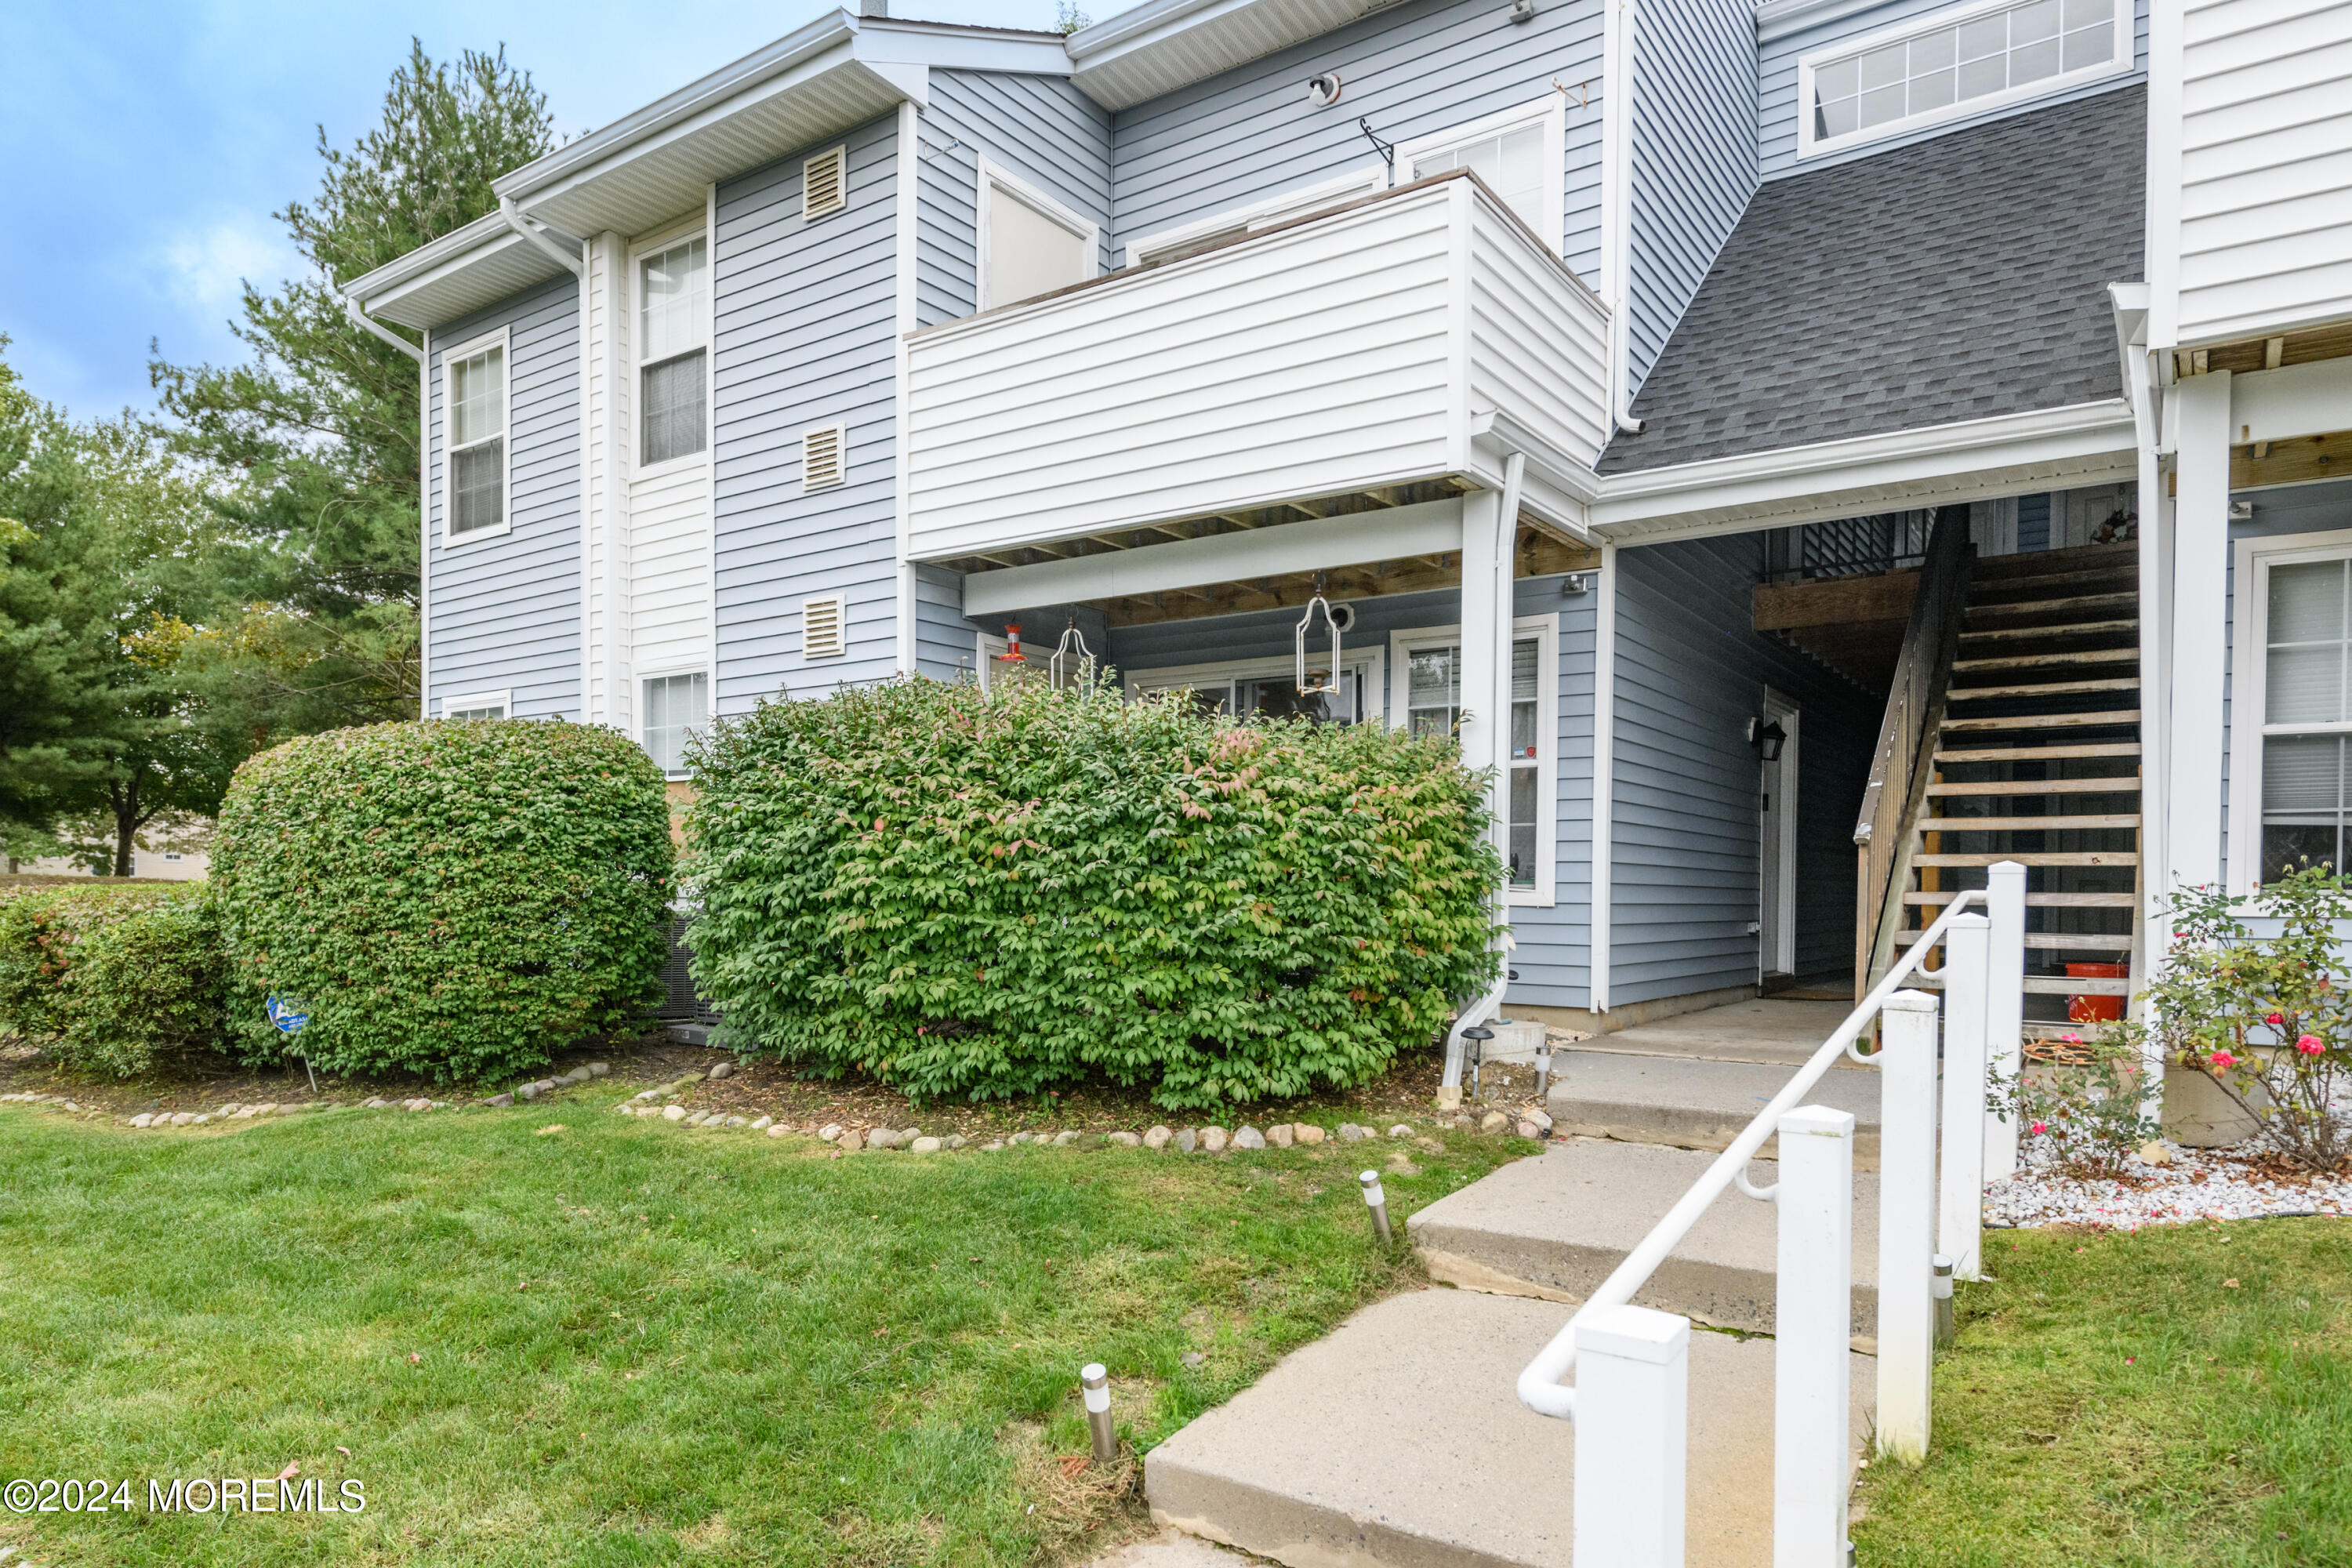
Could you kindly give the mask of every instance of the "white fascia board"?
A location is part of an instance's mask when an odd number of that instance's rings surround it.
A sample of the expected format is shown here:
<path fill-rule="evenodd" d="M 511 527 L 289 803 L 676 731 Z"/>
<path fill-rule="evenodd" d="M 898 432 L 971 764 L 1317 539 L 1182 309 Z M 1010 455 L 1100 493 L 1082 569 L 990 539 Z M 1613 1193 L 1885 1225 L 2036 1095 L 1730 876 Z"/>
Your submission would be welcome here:
<path fill-rule="evenodd" d="M 377 319 L 420 329 L 441 327 L 542 282 L 571 275 L 551 258 L 508 226 L 496 213 L 345 286 L 342 293 Z M 420 268 L 410 265 L 421 258 L 432 263 Z M 485 223 L 490 226 L 487 238 L 478 235 Z M 465 236 L 464 246 L 444 245 Z"/>
<path fill-rule="evenodd" d="M 2336 358 L 2265 371 L 2237 373 L 2231 380 L 2231 441 L 2240 445 L 2329 434 L 2352 428 L 2352 359 Z"/>
<path fill-rule="evenodd" d="M 1593 529 L 1625 542 L 1655 535 L 1737 531 L 1832 517 L 1880 501 L 1948 502 L 2052 488 L 2043 479 L 2062 479 L 2070 486 L 2135 477 L 2137 441 L 2130 405 L 2118 399 L 1801 446 L 1604 478 L 1591 514 Z"/>
<path fill-rule="evenodd" d="M 446 270 L 451 262 L 463 260 L 479 248 L 517 238 L 499 213 L 494 211 L 341 285 L 341 292 L 364 307 L 422 277 Z"/>
<path fill-rule="evenodd" d="M 930 68 L 1067 77 L 1073 68 L 1063 34 L 878 18 L 860 18 L 858 57 L 868 64 L 895 61 Z"/>
<path fill-rule="evenodd" d="M 1208 584 L 1456 551 L 1461 548 L 1462 500 L 1454 499 L 966 574 L 963 614 L 981 616 L 1055 605 L 1202 586 Z"/>
<path fill-rule="evenodd" d="M 1074 66 L 1073 82 L 1105 108 L 1122 109 L 1335 29 L 1398 0 L 1148 0 L 1142 4 L 1069 36 L 1064 45 Z"/>

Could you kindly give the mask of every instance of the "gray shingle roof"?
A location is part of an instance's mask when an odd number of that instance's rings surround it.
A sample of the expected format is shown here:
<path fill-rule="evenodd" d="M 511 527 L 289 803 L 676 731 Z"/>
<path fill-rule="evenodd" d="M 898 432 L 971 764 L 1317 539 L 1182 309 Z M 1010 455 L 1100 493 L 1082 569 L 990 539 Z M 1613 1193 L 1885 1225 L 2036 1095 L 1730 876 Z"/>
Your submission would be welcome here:
<path fill-rule="evenodd" d="M 1760 186 L 1640 391 L 1633 409 L 1645 430 L 1614 438 L 1598 467 L 1612 474 L 2122 395 L 2106 284 L 2143 278 L 2145 89 L 2136 86 L 2005 119 Z"/>

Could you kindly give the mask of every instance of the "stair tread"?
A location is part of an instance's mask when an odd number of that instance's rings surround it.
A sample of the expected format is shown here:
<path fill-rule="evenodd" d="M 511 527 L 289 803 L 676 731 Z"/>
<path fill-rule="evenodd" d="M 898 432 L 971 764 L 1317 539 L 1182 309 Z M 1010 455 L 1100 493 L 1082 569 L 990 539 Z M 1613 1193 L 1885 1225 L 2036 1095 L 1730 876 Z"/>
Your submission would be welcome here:
<path fill-rule="evenodd" d="M 2077 614 L 2099 608 L 2137 607 L 2137 591 L 2123 592 L 2021 601 L 2014 603 L 1968 606 L 1966 613 L 1969 617 L 1988 616 L 2010 616 L 2031 614 Z"/>
<path fill-rule="evenodd" d="M 2011 851 L 1914 854 L 1911 864 L 1919 867 L 1980 867 L 2011 860 L 2029 867 L 2081 867 L 2137 866 L 2140 856 L 2135 851 Z"/>
<path fill-rule="evenodd" d="M 2024 551 L 1979 557 L 1972 569 L 1979 580 L 1998 581 L 2007 577 L 2111 562 L 2137 562 L 2137 549 L 2136 542 L 2126 541 L 2109 543 L 2079 545 L 2042 551 Z"/>
<path fill-rule="evenodd" d="M 2023 944 L 2030 949 L 2046 951 L 2130 951 L 2134 939 L 2126 933 L 2074 933 L 2026 932 Z M 1925 934 L 1922 929 L 1896 931 L 1894 940 L 1897 946 L 1907 946 L 1915 943 Z"/>
<path fill-rule="evenodd" d="M 1714 1162 L 1712 1152 L 1573 1137 L 1552 1142 L 1538 1159 L 1517 1161 L 1417 1212 L 1407 1220 L 1408 1233 L 1440 1278 L 1468 1284 L 1481 1268 L 1567 1300 L 1586 1299 Z M 1733 1190 L 1712 1204 L 1634 1302 L 1719 1326 L 1769 1332 L 1773 1324 L 1777 1237 L 1774 1210 Z M 1853 1219 L 1855 1333 L 1874 1334 L 1877 1179 L 1874 1173 L 1857 1173 Z M 1761 1186 L 1775 1180 L 1775 1162 L 1752 1162 L 1749 1178 Z M 1454 1258 L 1470 1262 L 1475 1269 L 1444 1270 Z"/>
<path fill-rule="evenodd" d="M 2141 715 L 2138 708 L 2088 712 L 1956 718 L 1946 715 L 1939 727 L 1946 732 L 2069 728 L 2137 726 Z"/>
<path fill-rule="evenodd" d="M 2137 647 L 2130 647 L 1957 659 L 1952 667 L 1955 672 L 1980 672 L 2063 668 L 2073 666 L 2136 663 L 2140 656 Z"/>
<path fill-rule="evenodd" d="M 1950 689 L 1947 693 L 1948 700 L 1957 702 L 2022 697 L 2068 695 L 2108 691 L 2137 690 L 2141 683 L 2135 676 L 2032 683 L 2021 683 Z"/>
<path fill-rule="evenodd" d="M 1926 789 L 1928 796 L 2072 795 L 2084 794 L 2138 794 L 2142 788 L 2138 774 L 2106 777 L 2020 780 L 1935 781 Z"/>
<path fill-rule="evenodd" d="M 2084 759 L 2107 757 L 2139 757 L 2142 750 L 2138 742 L 2096 742 L 2075 745 L 2033 746 L 1956 750 L 1937 750 L 1933 756 L 1936 763 L 1993 763 L 2040 760 Z"/>
<path fill-rule="evenodd" d="M 2137 829 L 2142 822 L 2138 813 L 2126 814 L 2090 814 L 2083 816 L 1964 816 L 1923 818 L 1917 825 L 1922 831 L 1974 833 L 1993 832 Z"/>
<path fill-rule="evenodd" d="M 2140 621 L 2135 616 L 2042 626 L 2000 627 L 1962 631 L 1961 637 L 1963 644 L 1973 640 L 1990 641 L 2020 641 L 2040 638 L 2119 635 L 2137 632 Z"/>
<path fill-rule="evenodd" d="M 1971 597 L 1978 592 L 2001 592 L 2081 584 L 2095 582 L 2113 582 L 2118 579 L 2132 580 L 2136 575 L 2136 563 L 2118 562 L 2109 564 L 2093 564 L 2063 571 L 1979 579 L 1971 584 Z"/>
<path fill-rule="evenodd" d="M 1724 1148 L 1798 1069 L 1794 1066 L 1696 1058 L 1623 1054 L 1608 1050 L 1604 1036 L 1589 1048 L 1556 1051 L 1548 1100 L 1552 1115 L 1568 1131 L 1579 1125 L 1609 1127 L 1616 1137 L 1642 1133 L 1638 1141 L 1673 1142 L 1686 1148 Z M 1874 1140 L 1878 1127 L 1878 1089 L 1876 1074 L 1831 1072 L 1815 1087 L 1815 1102 L 1854 1113 L 1861 1141 Z"/>
<path fill-rule="evenodd" d="M 1257 1382 L 1158 1444 L 1145 1460 L 1146 1493 L 1155 1516 L 1192 1531 L 1291 1563 L 1413 1564 L 1415 1568 L 1570 1568 L 1575 1424 L 1531 1416 L 1515 1397 L 1517 1373 L 1568 1320 L 1571 1309 L 1553 1302 L 1440 1288 L 1401 1294 L 1363 1308 L 1330 1334 L 1287 1355 Z M 1773 1342 L 1696 1332 L 1690 1336 L 1686 1532 L 1688 1561 L 1716 1568 L 1768 1568 L 1772 1560 Z M 1856 1356 L 1851 1363 L 1853 1461 L 1868 1431 L 1875 1363 Z"/>
<path fill-rule="evenodd" d="M 2022 994 L 2042 995 L 2129 995 L 2134 986 L 2129 980 L 2100 977 L 2070 977 L 2028 976 L 2022 981 Z M 1941 975 L 1917 976 L 1917 983 L 1922 989 L 1937 990 L 1941 985 Z"/>
<path fill-rule="evenodd" d="M 2129 909 L 2137 906 L 2137 896 L 2130 893 L 2052 892 L 2029 891 L 2026 895 L 2027 907 L 2112 908 Z M 1961 890 L 1944 889 L 1933 890 L 1910 889 L 1904 893 L 1903 901 L 1906 904 L 1938 905 L 1949 903 Z"/>

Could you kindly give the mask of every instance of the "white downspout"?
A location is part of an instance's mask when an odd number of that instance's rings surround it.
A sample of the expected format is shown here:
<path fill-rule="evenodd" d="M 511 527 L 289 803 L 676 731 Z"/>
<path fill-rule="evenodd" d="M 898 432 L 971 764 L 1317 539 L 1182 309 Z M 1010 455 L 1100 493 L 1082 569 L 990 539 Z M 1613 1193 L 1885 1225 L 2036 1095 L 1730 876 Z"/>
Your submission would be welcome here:
<path fill-rule="evenodd" d="M 1613 747 L 1617 592 L 1619 584 L 1618 545 L 1604 540 L 1596 587 L 1592 713 L 1590 900 L 1589 921 L 1589 1011 L 1598 1016 L 1610 1008 L 1612 942 Z"/>
<path fill-rule="evenodd" d="M 1495 773 L 1489 787 L 1495 819 L 1488 832 L 1501 852 L 1507 855 L 1508 829 L 1505 757 L 1508 730 L 1509 686 L 1514 625 L 1514 548 L 1526 461 L 1524 453 L 1513 450 L 1507 460 L 1504 483 L 1492 521 L 1472 521 L 1477 508 L 1465 504 L 1462 643 L 1466 661 L 1480 629 L 1474 624 L 1471 573 L 1475 565 L 1489 574 L 1474 607 L 1488 612 L 1475 685 L 1464 681 L 1465 703 L 1485 731 L 1475 765 L 1491 765 Z M 1507 877 L 1494 889 L 1492 940 L 1500 969 L 1492 987 L 1461 1011 L 1448 1032 L 1439 1097 L 1441 1106 L 1458 1105 L 1465 1055 L 1463 1032 L 1496 1015 L 1508 986 L 1511 940 Z M 1469 531 L 1482 523 L 1490 531 L 1486 542 L 1474 540 Z M 1473 543 L 1485 545 L 1474 555 Z"/>
<path fill-rule="evenodd" d="M 1600 293 L 1609 310 L 1607 355 L 1610 384 L 1609 415 L 1612 427 L 1635 434 L 1642 424 L 1630 418 L 1630 293 L 1633 100 L 1633 72 L 1635 55 L 1636 7 L 1633 0 L 1614 0 L 1604 8 L 1602 148 L 1602 247 Z"/>
<path fill-rule="evenodd" d="M 911 531 L 909 485 L 911 464 L 909 432 L 910 404 L 908 337 L 918 326 L 918 195 L 919 134 L 917 105 L 902 99 L 897 114 L 894 210 L 895 317 L 893 343 L 896 577 L 896 646 L 898 672 L 905 678 L 919 672 L 918 588 L 916 568 L 909 557 Z"/>

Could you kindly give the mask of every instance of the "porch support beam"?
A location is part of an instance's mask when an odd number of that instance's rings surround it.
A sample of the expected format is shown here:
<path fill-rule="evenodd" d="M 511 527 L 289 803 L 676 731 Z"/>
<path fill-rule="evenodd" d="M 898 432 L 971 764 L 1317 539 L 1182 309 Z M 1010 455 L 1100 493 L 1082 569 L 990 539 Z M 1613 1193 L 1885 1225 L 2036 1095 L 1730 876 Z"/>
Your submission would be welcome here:
<path fill-rule="evenodd" d="M 2170 709 L 2167 723 L 2169 828 L 2164 839 L 2169 862 L 2157 879 L 2168 893 L 2172 888 L 2220 883 L 2221 873 L 2223 731 L 2224 591 L 2229 563 L 2228 526 L 2231 374 L 2225 371 L 2188 378 L 2172 390 L 2176 450 L 2172 627 L 2175 642 L 2170 667 Z"/>
<path fill-rule="evenodd" d="M 971 617 L 994 616 L 1042 605 L 1144 595 L 1454 551 L 1461 546 L 1465 502 L 1458 498 L 1365 512 L 968 574 L 964 581 L 964 614 Z"/>

